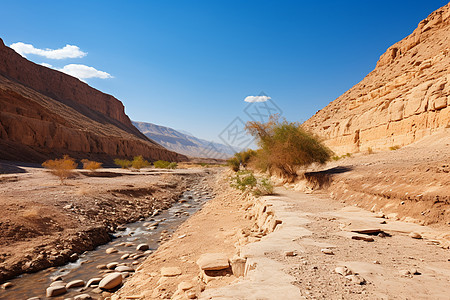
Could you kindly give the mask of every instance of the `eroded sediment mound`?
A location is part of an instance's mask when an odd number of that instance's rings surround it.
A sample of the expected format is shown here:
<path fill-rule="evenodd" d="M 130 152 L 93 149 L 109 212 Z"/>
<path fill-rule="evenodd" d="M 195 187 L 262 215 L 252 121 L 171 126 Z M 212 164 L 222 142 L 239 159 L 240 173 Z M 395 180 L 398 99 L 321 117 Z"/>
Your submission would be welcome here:
<path fill-rule="evenodd" d="M 425 20 L 421 21 L 412 34 L 389 48 L 380 58 L 374 71 L 368 74 L 364 79 L 305 122 L 305 126 L 325 139 L 328 146 L 339 154 L 362 151 L 370 148 L 383 150 L 393 146 L 403 146 L 414 142 L 450 125 L 450 75 L 448 71 L 450 64 L 450 50 L 449 46 L 450 32 L 450 6 L 446 5 L 429 15 Z"/>
<path fill-rule="evenodd" d="M 103 161 L 107 161 L 115 157 L 129 157 L 137 155 L 142 155 L 148 159 L 154 160 L 161 159 L 175 161 L 186 160 L 185 156 L 168 150 L 146 137 L 135 128 L 125 113 L 123 104 L 113 96 L 102 93 L 77 79 L 64 73 L 41 66 L 29 61 L 4 45 L 0 38 L 0 159 L 39 162 L 63 154 L 69 154 L 78 158 L 90 157 Z"/>

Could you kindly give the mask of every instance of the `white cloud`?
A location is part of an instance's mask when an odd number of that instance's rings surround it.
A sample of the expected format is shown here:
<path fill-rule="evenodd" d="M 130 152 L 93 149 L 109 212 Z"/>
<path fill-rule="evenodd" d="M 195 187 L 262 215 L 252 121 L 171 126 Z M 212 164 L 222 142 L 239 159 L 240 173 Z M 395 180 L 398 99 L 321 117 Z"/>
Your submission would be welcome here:
<path fill-rule="evenodd" d="M 100 71 L 92 67 L 80 64 L 71 64 L 67 65 L 62 68 L 56 68 L 51 65 L 52 64 L 45 63 L 41 63 L 40 65 L 57 70 L 77 78 L 83 81 L 85 81 L 85 79 L 93 78 L 97 78 L 104 79 L 113 78 L 113 76 L 106 72 L 102 71 Z"/>
<path fill-rule="evenodd" d="M 62 48 L 58 49 L 47 49 L 49 48 L 43 49 L 35 48 L 33 45 L 20 42 L 18 42 L 10 45 L 11 48 L 24 57 L 26 57 L 26 54 L 33 54 L 45 57 L 49 59 L 58 59 L 75 58 L 79 58 L 83 57 L 87 55 L 87 53 L 80 50 L 78 46 L 71 45 L 67 45 Z"/>
<path fill-rule="evenodd" d="M 252 103 L 257 102 L 266 102 L 266 101 L 271 99 L 271 97 L 267 96 L 248 96 L 243 100 L 246 102 Z"/>
<path fill-rule="evenodd" d="M 109 73 L 95 69 L 95 68 L 84 65 L 78 64 L 69 64 L 58 70 L 65 73 L 78 78 L 81 79 L 95 78 L 99 78 L 103 79 L 114 78 Z"/>

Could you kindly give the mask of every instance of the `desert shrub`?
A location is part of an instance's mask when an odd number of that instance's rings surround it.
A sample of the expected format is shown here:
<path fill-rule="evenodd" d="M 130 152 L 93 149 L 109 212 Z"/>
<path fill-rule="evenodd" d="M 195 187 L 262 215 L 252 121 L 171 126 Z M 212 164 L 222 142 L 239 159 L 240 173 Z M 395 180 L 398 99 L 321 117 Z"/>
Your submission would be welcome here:
<path fill-rule="evenodd" d="M 399 145 L 397 145 L 389 147 L 390 150 L 393 151 L 397 150 L 401 148 Z"/>
<path fill-rule="evenodd" d="M 64 184 L 64 180 L 68 178 L 69 178 L 72 173 L 73 170 L 76 169 L 77 165 L 74 159 L 68 156 L 69 155 L 64 155 L 63 159 L 48 160 L 43 163 L 42 166 L 48 169 L 50 169 L 52 174 L 59 177 L 61 181 L 61 184 Z"/>
<path fill-rule="evenodd" d="M 114 159 L 114 163 L 118 166 L 119 166 L 123 169 L 127 169 L 131 167 L 132 166 L 132 162 L 129 160 L 124 159 L 120 159 L 116 158 L 118 159 Z"/>
<path fill-rule="evenodd" d="M 238 171 L 235 175 L 230 178 L 230 186 L 240 190 L 247 193 L 251 193 L 257 196 L 265 195 L 273 193 L 273 186 L 267 178 L 259 178 L 255 177 L 252 171 L 244 170 Z"/>
<path fill-rule="evenodd" d="M 279 121 L 277 116 L 271 116 L 270 120 L 266 123 L 256 122 L 248 122 L 246 126 L 246 130 L 255 137 L 258 145 L 260 149 L 256 151 L 255 159 L 251 159 L 259 169 L 270 172 L 277 171 L 284 177 L 289 180 L 293 180 L 297 175 L 298 168 L 302 167 L 306 167 L 314 163 L 323 164 L 331 158 L 332 151 L 321 142 L 316 136 L 302 128 L 300 124 L 296 122 Z"/>
<path fill-rule="evenodd" d="M 98 169 L 102 167 L 102 163 L 94 161 L 86 160 L 88 159 L 84 159 L 80 161 L 83 163 L 83 169 L 85 169 L 89 170 L 93 172 Z"/>
<path fill-rule="evenodd" d="M 251 149 L 247 149 L 247 150 L 235 153 L 234 156 L 227 161 L 228 166 L 230 166 L 232 170 L 236 172 L 240 170 L 241 165 L 242 167 L 246 168 L 251 158 L 255 156 L 257 152 Z"/>
<path fill-rule="evenodd" d="M 175 162 L 171 162 L 170 164 L 169 162 L 168 169 L 176 169 L 178 166 L 179 165 Z"/>
<path fill-rule="evenodd" d="M 135 170 L 139 170 L 142 168 L 147 167 L 151 165 L 151 163 L 143 158 L 143 156 L 139 155 L 140 156 L 135 156 L 132 162 L 131 163 L 132 168 L 137 169 Z"/>
<path fill-rule="evenodd" d="M 155 168 L 168 169 L 176 169 L 178 166 L 176 162 L 171 162 L 160 160 L 156 161 L 154 163 Z"/>

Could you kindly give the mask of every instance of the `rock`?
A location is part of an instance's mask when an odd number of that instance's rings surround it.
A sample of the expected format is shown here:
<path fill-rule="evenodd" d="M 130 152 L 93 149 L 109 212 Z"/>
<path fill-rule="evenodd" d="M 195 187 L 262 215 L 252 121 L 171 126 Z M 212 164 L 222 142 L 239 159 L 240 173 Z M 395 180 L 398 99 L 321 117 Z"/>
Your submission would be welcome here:
<path fill-rule="evenodd" d="M 50 286 L 52 287 L 48 287 L 46 291 L 46 296 L 49 297 L 53 297 L 61 295 L 66 293 L 67 291 L 65 287 L 66 286 Z"/>
<path fill-rule="evenodd" d="M 188 290 L 193 288 L 193 287 L 192 283 L 184 281 L 178 284 L 178 289 L 184 291 Z"/>
<path fill-rule="evenodd" d="M 128 266 L 119 266 L 115 268 L 115 271 L 118 272 L 134 272 L 136 271 L 132 268 Z"/>
<path fill-rule="evenodd" d="M 118 263 L 119 262 L 113 262 L 109 263 L 106 265 L 107 269 L 113 270 L 117 267 Z"/>
<path fill-rule="evenodd" d="M 74 300 L 90 300 L 93 298 L 88 294 L 81 294 L 76 296 L 75 295 Z"/>
<path fill-rule="evenodd" d="M 70 262 L 74 262 L 78 260 L 79 257 L 77 253 L 72 253 L 74 254 L 70 255 L 69 260 Z"/>
<path fill-rule="evenodd" d="M 166 277 L 172 277 L 177 276 L 182 274 L 182 272 L 180 268 L 178 267 L 162 267 L 161 270 L 161 276 Z"/>
<path fill-rule="evenodd" d="M 107 269 L 107 266 L 104 264 L 100 264 L 102 265 L 97 265 L 96 268 L 102 270 Z"/>
<path fill-rule="evenodd" d="M 415 232 L 412 232 L 408 235 L 412 238 L 417 239 L 422 239 L 422 237 L 419 233 Z"/>
<path fill-rule="evenodd" d="M 52 283 L 54 281 L 63 281 L 63 277 L 60 275 L 56 276 L 51 278 Z"/>
<path fill-rule="evenodd" d="M 246 263 L 247 260 L 237 255 L 236 255 L 232 258 L 231 263 L 232 273 L 237 277 L 239 277 L 244 276 Z"/>
<path fill-rule="evenodd" d="M 97 278 L 92 278 L 87 282 L 86 287 L 90 287 L 94 285 L 98 285 L 99 283 L 102 279 L 103 278 L 95 277 Z"/>
<path fill-rule="evenodd" d="M 196 299 L 197 297 L 196 293 L 193 291 L 190 290 L 186 292 L 186 297 L 189 299 Z"/>
<path fill-rule="evenodd" d="M 197 261 L 197 265 L 203 270 L 220 270 L 229 268 L 229 263 L 227 255 L 223 253 L 208 253 L 206 254 L 202 254 L 198 260 Z"/>
<path fill-rule="evenodd" d="M 359 236 L 352 236 L 352 239 L 358 240 L 362 240 L 368 242 L 372 242 L 375 240 L 371 237 Z"/>
<path fill-rule="evenodd" d="M 75 287 L 81 287 L 85 285 L 85 282 L 82 280 L 74 280 L 72 281 L 68 283 L 67 282 L 66 289 L 74 288 Z"/>
<path fill-rule="evenodd" d="M 408 270 L 400 270 L 399 273 L 404 276 L 412 275 L 410 274 L 412 273 Z"/>
<path fill-rule="evenodd" d="M 7 289 L 13 287 L 13 284 L 10 282 L 6 282 L 2 284 L 1 287 L 3 289 Z"/>
<path fill-rule="evenodd" d="M 60 280 L 52 282 L 49 286 L 51 287 L 56 286 L 64 286 L 64 288 L 67 284 L 67 283 Z"/>
<path fill-rule="evenodd" d="M 298 254 L 294 251 L 290 250 L 291 251 L 285 251 L 284 255 L 287 256 L 295 256 Z"/>
<path fill-rule="evenodd" d="M 334 252 L 330 249 L 326 248 L 323 248 L 322 250 L 321 248 L 321 252 L 328 255 L 334 255 Z"/>
<path fill-rule="evenodd" d="M 108 275 L 99 282 L 99 288 L 107 290 L 110 290 L 115 288 L 122 284 L 123 279 L 121 273 L 112 273 Z"/>
<path fill-rule="evenodd" d="M 108 248 L 107 250 L 106 248 L 106 253 L 109 254 L 115 253 L 119 251 L 118 250 L 114 248 Z"/>
<path fill-rule="evenodd" d="M 409 270 L 410 274 L 415 275 L 421 275 L 421 274 L 417 269 L 413 268 Z"/>
<path fill-rule="evenodd" d="M 356 229 L 352 229 L 351 232 L 353 232 L 363 234 L 377 234 L 381 232 L 382 232 L 382 230 L 378 228 L 360 228 Z"/>
<path fill-rule="evenodd" d="M 346 278 L 352 282 L 356 284 L 362 285 L 366 283 L 365 279 L 359 275 L 348 275 L 344 277 Z"/>
<path fill-rule="evenodd" d="M 137 251 L 144 251 L 149 250 L 149 245 L 147 244 L 139 244 L 136 248 Z"/>
<path fill-rule="evenodd" d="M 335 268 L 335 272 L 343 276 L 353 275 L 352 274 L 354 273 L 351 270 L 344 266 L 342 267 L 337 267 Z"/>
<path fill-rule="evenodd" d="M 121 256 L 122 261 L 123 260 L 127 259 L 130 255 L 129 253 L 128 253 L 124 254 Z"/>
<path fill-rule="evenodd" d="M 30 297 L 32 298 L 28 298 L 27 300 L 42 300 L 38 297 Z"/>

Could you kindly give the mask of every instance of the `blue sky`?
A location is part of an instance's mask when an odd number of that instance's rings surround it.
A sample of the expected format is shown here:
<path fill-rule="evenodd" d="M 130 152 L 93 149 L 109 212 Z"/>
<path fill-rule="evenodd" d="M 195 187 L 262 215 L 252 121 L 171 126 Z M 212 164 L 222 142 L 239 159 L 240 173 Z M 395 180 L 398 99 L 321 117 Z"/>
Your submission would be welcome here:
<path fill-rule="evenodd" d="M 25 54 L 32 62 L 49 64 L 58 70 L 70 65 L 84 65 L 109 74 L 103 78 L 85 78 L 92 87 L 113 95 L 123 102 L 131 119 L 150 122 L 188 131 L 201 138 L 219 141 L 218 135 L 237 117 L 247 122 L 244 98 L 264 92 L 279 106 L 287 120 L 304 121 L 357 83 L 374 68 L 379 57 L 390 46 L 412 32 L 420 21 L 433 11 L 448 3 L 444 1 L 277 1 L 165 1 L 16 1 L 3 1 L 0 22 L 0 36 L 7 46 L 19 42 L 32 45 L 36 49 L 59 49 L 67 45 L 77 46 L 83 57 L 56 59 L 34 54 Z"/>

